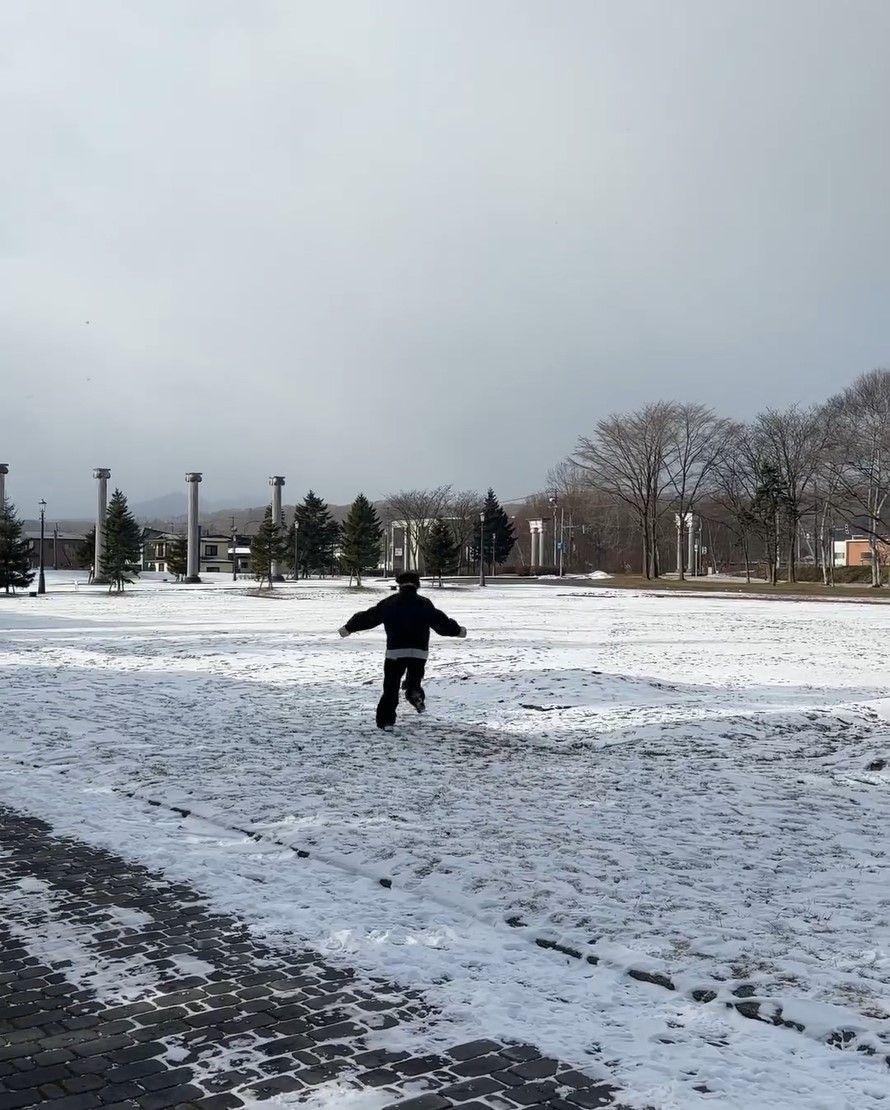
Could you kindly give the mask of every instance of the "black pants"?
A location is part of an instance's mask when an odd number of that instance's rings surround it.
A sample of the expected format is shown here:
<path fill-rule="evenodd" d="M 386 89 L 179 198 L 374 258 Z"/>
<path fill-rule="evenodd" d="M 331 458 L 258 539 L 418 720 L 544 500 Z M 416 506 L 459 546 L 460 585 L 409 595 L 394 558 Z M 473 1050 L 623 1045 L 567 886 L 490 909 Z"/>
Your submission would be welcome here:
<path fill-rule="evenodd" d="M 418 692 L 423 695 L 422 684 L 426 663 L 425 659 L 410 658 L 386 659 L 384 665 L 383 693 L 377 707 L 376 720 L 378 727 L 395 724 L 401 682 L 404 675 L 406 692 Z"/>

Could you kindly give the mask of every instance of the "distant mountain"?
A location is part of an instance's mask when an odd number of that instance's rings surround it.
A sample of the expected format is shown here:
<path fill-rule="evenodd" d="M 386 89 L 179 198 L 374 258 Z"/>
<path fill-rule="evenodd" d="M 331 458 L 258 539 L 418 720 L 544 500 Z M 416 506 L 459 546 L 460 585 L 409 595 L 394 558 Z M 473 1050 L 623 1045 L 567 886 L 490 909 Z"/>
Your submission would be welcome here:
<path fill-rule="evenodd" d="M 133 503 L 130 507 L 133 514 L 140 521 L 163 527 L 183 522 L 187 516 L 187 493 L 176 491 L 151 499 Z M 233 513 L 237 516 L 249 516 L 252 511 L 235 506 L 249 504 L 255 499 L 251 496 L 209 499 L 201 496 L 199 500 L 201 522 L 207 523 L 208 519 L 216 516 L 225 517 L 229 522 Z"/>
<path fill-rule="evenodd" d="M 155 498 L 132 504 L 130 508 L 132 513 L 139 519 L 156 519 L 171 520 L 187 515 L 187 495 L 183 492 L 172 492 Z"/>

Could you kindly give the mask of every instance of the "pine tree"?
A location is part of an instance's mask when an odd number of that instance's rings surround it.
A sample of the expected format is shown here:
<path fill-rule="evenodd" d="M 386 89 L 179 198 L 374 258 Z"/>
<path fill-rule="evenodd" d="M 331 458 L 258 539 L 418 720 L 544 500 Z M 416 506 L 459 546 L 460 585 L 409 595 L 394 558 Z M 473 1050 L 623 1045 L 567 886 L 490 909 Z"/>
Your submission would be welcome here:
<path fill-rule="evenodd" d="M 451 527 L 448 523 L 440 518 L 436 518 L 430 527 L 424 543 L 424 558 L 428 572 L 438 576 L 440 588 L 442 584 L 442 577 L 443 573 L 453 572 L 457 564 L 459 548 Z"/>
<path fill-rule="evenodd" d="M 780 520 L 789 507 L 789 500 L 785 486 L 778 468 L 768 460 L 764 460 L 757 467 L 757 485 L 751 506 L 751 515 L 753 523 L 763 538 L 769 555 L 768 563 L 769 581 L 774 584 L 777 580 L 779 559 Z"/>
<path fill-rule="evenodd" d="M 132 575 L 138 575 L 141 569 L 142 531 L 129 510 L 126 496 L 116 488 L 107 507 L 105 523 L 105 544 L 101 562 L 102 579 L 109 583 L 109 591 L 115 589 L 121 593 L 125 584 L 133 581 Z"/>
<path fill-rule="evenodd" d="M 30 542 L 23 535 L 22 523 L 16 516 L 14 505 L 6 499 L 0 508 L 0 586 L 4 587 L 6 595 L 18 588 L 26 588 L 33 581 L 35 574 L 30 565 Z"/>
<path fill-rule="evenodd" d="M 340 559 L 344 569 L 349 571 L 350 577 L 355 576 L 357 585 L 361 587 L 361 576 L 363 571 L 377 566 L 380 562 L 382 529 L 376 510 L 363 493 L 359 493 L 352 505 L 342 528 L 341 551 Z"/>
<path fill-rule="evenodd" d="M 180 580 L 187 575 L 187 555 L 188 551 L 187 536 L 182 532 L 176 536 L 175 540 L 168 542 L 168 547 L 166 560 L 167 570 Z"/>
<path fill-rule="evenodd" d="M 322 574 L 333 564 L 333 554 L 340 532 L 339 526 L 333 519 L 326 503 L 310 489 L 302 503 L 295 508 L 295 523 L 297 530 L 297 556 L 300 574 L 305 577 L 314 572 Z M 293 541 L 289 547 L 293 551 Z"/>
<path fill-rule="evenodd" d="M 268 507 L 263 521 L 258 531 L 251 541 L 251 568 L 261 587 L 264 580 L 268 580 L 269 588 L 273 588 L 273 565 L 278 562 L 283 562 L 287 555 L 288 543 L 287 534 L 283 526 L 272 521 L 271 507 Z"/>
<path fill-rule="evenodd" d="M 484 534 L 480 540 L 480 524 L 476 525 L 474 539 L 474 551 L 477 560 L 481 547 L 486 563 L 503 565 L 515 545 L 515 531 L 512 522 L 500 504 L 493 490 L 489 487 L 482 508 L 484 515 Z"/>
<path fill-rule="evenodd" d="M 90 528 L 76 548 L 75 557 L 78 565 L 92 570 L 95 556 L 95 526 Z"/>

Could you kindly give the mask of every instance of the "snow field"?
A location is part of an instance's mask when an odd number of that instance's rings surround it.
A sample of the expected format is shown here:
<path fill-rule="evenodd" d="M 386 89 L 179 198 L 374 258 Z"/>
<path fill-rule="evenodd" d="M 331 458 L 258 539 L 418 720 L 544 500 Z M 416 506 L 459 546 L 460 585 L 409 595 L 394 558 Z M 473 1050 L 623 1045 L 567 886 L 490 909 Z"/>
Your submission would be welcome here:
<path fill-rule="evenodd" d="M 59 827 L 186 878 L 285 943 L 309 943 L 354 964 L 426 989 L 443 1012 L 436 1025 L 414 1031 L 424 1044 L 475 1035 L 516 1035 L 574 1062 L 600 1065 L 644 1105 L 879 1106 L 889 1090 L 878 1058 L 828 1048 L 817 1039 L 835 1028 L 850 1029 L 863 1047 L 890 1048 L 889 772 L 867 769 L 890 754 L 887 689 L 890 611 L 881 606 L 664 597 L 551 585 L 432 590 L 433 599 L 470 629 L 469 641 L 435 641 L 427 680 L 429 714 L 419 719 L 405 706 L 394 735 L 373 729 L 383 638 L 375 632 L 341 642 L 335 630 L 352 610 L 376 599 L 329 583 L 289 586 L 264 599 L 230 588 L 186 589 L 151 583 L 120 599 L 84 589 L 0 605 L 2 799 L 52 820 Z M 720 1003 L 739 988 L 807 1026 L 807 1035 L 747 1021 Z M 627 979 L 628 966 L 666 972 L 680 989 L 675 993 Z M 533 946 L 540 936 L 600 958 L 596 967 Z M 181 807 L 205 820 L 140 805 L 126 792 Z M 720 998 L 706 1007 L 690 1000 L 693 989 L 714 989 Z M 232 829 L 261 833 L 259 843 Z"/>

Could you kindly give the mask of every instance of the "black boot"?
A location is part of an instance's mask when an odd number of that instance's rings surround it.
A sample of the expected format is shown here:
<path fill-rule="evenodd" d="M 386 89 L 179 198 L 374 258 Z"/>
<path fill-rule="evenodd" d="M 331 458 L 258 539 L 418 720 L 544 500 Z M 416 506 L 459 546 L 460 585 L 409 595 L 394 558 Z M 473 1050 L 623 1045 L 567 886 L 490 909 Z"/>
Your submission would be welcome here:
<path fill-rule="evenodd" d="M 425 712 L 425 697 L 423 691 L 419 689 L 405 689 L 405 695 L 406 699 L 419 714 Z"/>

